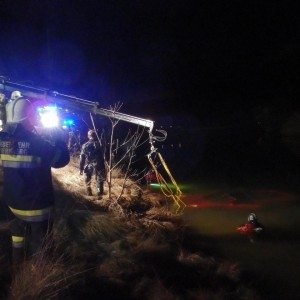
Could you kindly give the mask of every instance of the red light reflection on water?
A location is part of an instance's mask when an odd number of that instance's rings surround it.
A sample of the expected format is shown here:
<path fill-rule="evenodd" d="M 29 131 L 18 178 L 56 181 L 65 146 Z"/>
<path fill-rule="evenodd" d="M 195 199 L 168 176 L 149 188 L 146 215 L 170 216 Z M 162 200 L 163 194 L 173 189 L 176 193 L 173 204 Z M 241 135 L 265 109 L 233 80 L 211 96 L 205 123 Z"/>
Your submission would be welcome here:
<path fill-rule="evenodd" d="M 186 201 L 187 205 L 187 207 L 194 208 L 217 208 L 236 209 L 255 209 L 261 207 L 261 204 L 257 203 L 238 203 L 226 202 L 214 201 L 208 200 L 210 201 L 200 201 L 187 203 L 191 201 Z"/>
<path fill-rule="evenodd" d="M 256 209 L 261 207 L 265 205 L 269 205 L 275 202 L 278 204 L 285 205 L 289 204 L 297 200 L 295 195 L 278 191 L 270 190 L 259 190 L 254 193 L 252 198 L 245 201 L 239 200 L 228 194 L 224 196 L 220 197 L 214 197 L 205 195 L 197 194 L 186 195 L 183 200 L 188 206 L 186 207 L 203 209 L 204 208 L 213 208 L 236 209 Z"/>

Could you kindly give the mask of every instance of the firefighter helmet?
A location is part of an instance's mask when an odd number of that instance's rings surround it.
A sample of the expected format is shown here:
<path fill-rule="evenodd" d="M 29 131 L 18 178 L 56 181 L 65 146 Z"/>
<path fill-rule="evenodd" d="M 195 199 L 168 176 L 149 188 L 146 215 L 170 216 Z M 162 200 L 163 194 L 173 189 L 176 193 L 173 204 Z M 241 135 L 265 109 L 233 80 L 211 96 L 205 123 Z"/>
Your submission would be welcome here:
<path fill-rule="evenodd" d="M 250 213 L 248 217 L 248 222 L 252 222 L 257 220 L 257 218 L 255 214 L 256 213 Z"/>
<path fill-rule="evenodd" d="M 92 130 L 92 129 L 88 131 L 88 138 L 91 139 L 96 140 L 97 138 L 95 130 Z"/>
<path fill-rule="evenodd" d="M 9 102 L 6 106 L 7 123 L 22 123 L 26 121 L 30 121 L 30 118 L 33 114 L 33 108 L 31 103 L 29 100 L 22 97 L 18 97 L 20 98 L 17 98 L 13 101 Z"/>
<path fill-rule="evenodd" d="M 5 103 L 5 94 L 0 93 L 0 103 Z"/>
<path fill-rule="evenodd" d="M 11 95 L 11 98 L 9 98 L 13 101 L 21 97 L 22 97 L 22 95 L 20 91 L 13 91 Z"/>

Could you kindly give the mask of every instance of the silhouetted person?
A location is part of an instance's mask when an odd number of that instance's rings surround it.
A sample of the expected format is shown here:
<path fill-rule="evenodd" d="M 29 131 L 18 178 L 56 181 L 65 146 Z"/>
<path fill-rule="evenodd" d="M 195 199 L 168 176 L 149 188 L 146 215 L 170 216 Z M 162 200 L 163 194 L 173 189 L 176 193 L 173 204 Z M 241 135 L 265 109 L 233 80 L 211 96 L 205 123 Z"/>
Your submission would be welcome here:
<path fill-rule="evenodd" d="M 0 161 L 3 168 L 3 198 L 15 217 L 11 224 L 11 232 L 13 255 L 13 262 L 18 262 L 26 256 L 35 254 L 43 243 L 47 234 L 52 231 L 54 197 L 51 174 L 51 167 L 58 168 L 62 167 L 68 164 L 69 160 L 69 154 L 65 143 L 60 140 L 49 142 L 33 132 L 33 121 L 35 118 L 35 113 L 30 101 L 19 95 L 6 104 L 7 122 L 2 132 L 0 132 Z"/>
<path fill-rule="evenodd" d="M 82 145 L 80 157 L 80 175 L 85 174 L 85 180 L 87 195 L 92 196 L 91 182 L 93 173 L 96 179 L 96 190 L 97 196 L 100 196 L 104 194 L 104 182 L 106 178 L 106 174 L 104 158 L 102 147 L 100 143 L 97 138 L 96 132 L 93 130 L 88 130 L 88 142 Z"/>

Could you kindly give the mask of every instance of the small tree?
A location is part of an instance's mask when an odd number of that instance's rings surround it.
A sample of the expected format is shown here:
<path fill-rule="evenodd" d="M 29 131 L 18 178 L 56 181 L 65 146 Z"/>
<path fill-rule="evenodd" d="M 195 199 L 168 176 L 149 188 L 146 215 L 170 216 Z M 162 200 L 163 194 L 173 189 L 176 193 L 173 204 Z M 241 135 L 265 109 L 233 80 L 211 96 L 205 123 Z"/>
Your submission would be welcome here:
<path fill-rule="evenodd" d="M 113 171 L 120 169 L 122 170 L 122 179 L 121 190 L 115 199 L 116 203 L 123 194 L 126 184 L 129 178 L 136 180 L 140 177 L 143 172 L 133 168 L 133 165 L 135 161 L 136 153 L 137 148 L 139 147 L 147 141 L 147 139 L 142 140 L 145 128 L 137 127 L 133 133 L 130 129 L 127 133 L 124 139 L 120 142 L 115 137 L 115 130 L 120 120 L 116 118 L 112 117 L 110 120 L 111 126 L 111 130 L 109 140 L 109 150 L 108 157 L 107 174 L 108 190 L 109 198 L 112 199 Z M 118 103 L 110 107 L 110 110 L 114 112 L 118 112 L 123 104 Z M 121 149 L 125 149 L 119 157 L 117 154 Z"/>

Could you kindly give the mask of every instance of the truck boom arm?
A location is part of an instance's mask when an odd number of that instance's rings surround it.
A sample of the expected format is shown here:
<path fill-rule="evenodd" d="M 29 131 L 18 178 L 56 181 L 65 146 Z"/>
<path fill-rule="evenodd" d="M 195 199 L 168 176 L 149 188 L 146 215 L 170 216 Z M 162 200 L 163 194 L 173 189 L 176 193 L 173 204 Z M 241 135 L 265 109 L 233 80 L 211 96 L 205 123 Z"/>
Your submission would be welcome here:
<path fill-rule="evenodd" d="M 39 99 L 43 98 L 48 101 L 69 109 L 79 110 L 96 114 L 119 120 L 125 121 L 131 123 L 148 128 L 151 136 L 151 134 L 154 126 L 154 122 L 150 120 L 126 114 L 107 109 L 101 108 L 99 103 L 83 99 L 77 97 L 56 92 L 48 89 L 40 88 L 35 87 L 7 80 L 3 77 L 0 77 L 0 90 L 7 92 L 12 92 L 16 90 L 20 91 L 24 96 L 31 98 Z"/>

